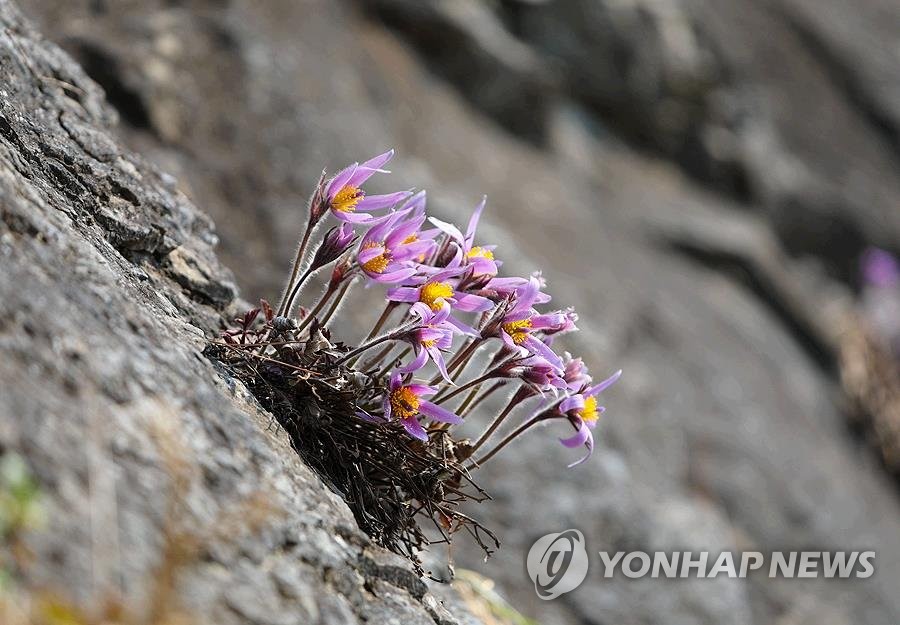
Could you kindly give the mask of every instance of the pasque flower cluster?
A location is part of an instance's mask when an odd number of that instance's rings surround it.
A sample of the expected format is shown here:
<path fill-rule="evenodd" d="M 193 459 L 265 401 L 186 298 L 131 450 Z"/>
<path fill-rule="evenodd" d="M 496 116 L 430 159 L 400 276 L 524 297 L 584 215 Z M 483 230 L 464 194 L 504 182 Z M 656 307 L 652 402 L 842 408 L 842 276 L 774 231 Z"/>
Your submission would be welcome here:
<path fill-rule="evenodd" d="M 427 444 L 472 416 L 472 411 L 493 394 L 507 392 L 506 406 L 487 422 L 479 438 L 463 446 L 468 469 L 484 464 L 525 431 L 540 423 L 560 422 L 570 431 L 559 441 L 568 448 L 584 448 L 587 452 L 570 467 L 587 460 L 594 447 L 592 431 L 604 409 L 598 397 L 622 375 L 619 370 L 596 385 L 581 359 L 555 352 L 552 341 L 559 335 L 576 331 L 577 315 L 572 308 L 553 309 L 542 275 L 501 277 L 497 246 L 478 241 L 477 226 L 486 201 L 478 203 L 464 233 L 456 226 L 426 215 L 426 193 L 405 191 L 370 196 L 363 187 L 373 175 L 382 173 L 394 154 L 390 150 L 363 163 L 354 163 L 327 180 L 323 174 L 311 199 L 307 224 L 291 275 L 275 314 L 300 328 L 326 327 L 353 283 L 366 282 L 381 289 L 385 307 L 367 337 L 356 348 L 336 356 L 336 362 L 361 373 L 383 389 L 379 401 L 369 398 L 355 406 L 357 416 L 371 422 L 402 424 L 396 435 L 407 435 Z M 332 264 L 331 277 L 317 301 L 297 315 L 297 302 L 308 277 Z M 531 413 L 498 442 L 494 436 L 519 407 L 531 406 Z M 313 232 L 330 214 L 339 224 L 327 231 L 315 250 L 307 250 Z"/>

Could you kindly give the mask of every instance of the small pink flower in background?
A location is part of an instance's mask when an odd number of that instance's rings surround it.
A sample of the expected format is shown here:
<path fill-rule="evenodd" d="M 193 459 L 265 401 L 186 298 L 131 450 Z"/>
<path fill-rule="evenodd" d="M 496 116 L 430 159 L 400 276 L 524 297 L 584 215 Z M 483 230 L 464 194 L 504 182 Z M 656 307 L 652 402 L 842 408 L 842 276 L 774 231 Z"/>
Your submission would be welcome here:
<path fill-rule="evenodd" d="M 887 251 L 877 248 L 870 248 L 863 255 L 861 261 L 863 278 L 867 284 L 880 287 L 900 286 L 900 263 L 896 257 Z"/>
<path fill-rule="evenodd" d="M 573 358 L 569 352 L 564 352 L 564 368 L 563 377 L 570 391 L 578 392 L 591 383 L 592 378 L 589 374 L 586 366 L 581 358 Z"/>
<path fill-rule="evenodd" d="M 880 339 L 900 359 L 900 261 L 892 254 L 882 249 L 870 248 L 861 257 L 861 271 L 864 284 L 862 295 L 862 308 L 864 316 L 871 328 Z"/>

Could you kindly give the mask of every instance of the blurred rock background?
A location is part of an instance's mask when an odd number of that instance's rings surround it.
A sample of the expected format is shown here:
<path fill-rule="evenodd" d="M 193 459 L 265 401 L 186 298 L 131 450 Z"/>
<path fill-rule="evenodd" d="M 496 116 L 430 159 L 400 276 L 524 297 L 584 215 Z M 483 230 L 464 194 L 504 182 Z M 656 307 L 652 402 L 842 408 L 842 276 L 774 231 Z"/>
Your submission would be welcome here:
<path fill-rule="evenodd" d="M 22 8 L 100 84 L 121 119 L 117 130 L 126 144 L 178 178 L 180 187 L 218 225 L 220 258 L 233 270 L 245 299 L 276 298 L 296 242 L 304 202 L 317 173 L 395 146 L 399 154 L 389 185 L 427 187 L 433 210 L 446 219 L 464 220 L 484 192 L 490 198 L 480 237 L 499 244 L 509 271 L 543 269 L 557 302 L 578 307 L 584 331 L 567 343 L 598 371 L 624 368 L 627 375 L 606 401 L 610 408 L 593 462 L 571 472 L 553 431 L 528 439 L 481 478 L 496 500 L 480 512 L 505 540 L 501 552 L 485 564 L 465 543 L 454 547 L 457 563 L 494 578 L 499 592 L 545 625 L 568 623 L 890 624 L 900 622 L 900 503 L 896 483 L 865 436 L 849 427 L 838 375 L 839 321 L 854 301 L 860 253 L 870 245 L 900 252 L 900 6 L 892 0 L 731 0 L 265 0 L 27 0 Z M 870 580 L 601 580 L 596 570 L 579 590 L 552 602 L 539 602 L 523 569 L 526 550 L 537 536 L 573 526 L 583 529 L 593 550 L 877 550 L 877 574 Z"/>

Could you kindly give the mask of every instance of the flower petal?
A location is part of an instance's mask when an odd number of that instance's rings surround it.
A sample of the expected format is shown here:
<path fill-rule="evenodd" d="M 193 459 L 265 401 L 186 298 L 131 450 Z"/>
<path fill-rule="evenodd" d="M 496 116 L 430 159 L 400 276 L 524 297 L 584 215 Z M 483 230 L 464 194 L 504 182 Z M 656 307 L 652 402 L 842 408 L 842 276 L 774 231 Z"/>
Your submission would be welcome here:
<path fill-rule="evenodd" d="M 424 442 L 428 442 L 428 436 L 424 429 L 414 416 L 404 419 L 401 422 L 408 433 L 412 436 Z"/>
<path fill-rule="evenodd" d="M 389 194 L 379 195 L 368 195 L 362 198 L 356 206 L 357 211 L 374 210 L 394 206 L 411 194 L 407 191 L 402 191 Z"/>
<path fill-rule="evenodd" d="M 336 193 L 345 187 L 347 183 L 358 167 L 358 163 L 354 163 L 339 172 L 330 180 L 326 193 L 329 199 L 332 199 Z"/>
<path fill-rule="evenodd" d="M 420 350 L 414 359 L 404 367 L 398 369 L 399 372 L 403 374 L 414 372 L 422 368 L 428 360 L 428 354 L 424 348 Z"/>
<path fill-rule="evenodd" d="M 356 411 L 355 415 L 360 418 L 366 421 L 376 423 L 382 423 L 386 420 L 382 417 L 373 415 L 361 409 Z"/>
<path fill-rule="evenodd" d="M 467 229 L 465 241 L 468 248 L 470 247 L 474 239 L 474 234 L 476 229 L 482 212 L 486 204 L 487 195 L 485 195 L 474 211 L 470 219 Z"/>
<path fill-rule="evenodd" d="M 465 238 L 459 229 L 455 225 L 438 219 L 434 217 L 429 217 L 429 221 L 442 231 L 449 235 L 454 240 L 462 244 L 464 242 Z"/>
<path fill-rule="evenodd" d="M 418 302 L 419 299 L 420 289 L 408 287 L 397 287 L 387 291 L 387 298 L 392 301 L 412 303 L 413 302 Z"/>
<path fill-rule="evenodd" d="M 426 349 L 432 360 L 435 364 L 444 380 L 451 384 L 455 384 L 450 377 L 442 354 L 437 348 L 426 348 Z"/>
<path fill-rule="evenodd" d="M 610 377 L 587 390 L 585 393 L 586 396 L 592 396 L 597 395 L 611 386 L 622 376 L 622 370 L 620 369 Z"/>
<path fill-rule="evenodd" d="M 463 420 L 457 415 L 445 409 L 440 406 L 425 400 L 421 400 L 419 408 L 420 413 L 424 414 L 444 423 L 455 424 L 462 423 Z"/>
<path fill-rule="evenodd" d="M 567 413 L 573 410 L 581 410 L 584 406 L 584 397 L 581 395 L 572 395 L 561 402 L 559 409 L 561 413 Z"/>

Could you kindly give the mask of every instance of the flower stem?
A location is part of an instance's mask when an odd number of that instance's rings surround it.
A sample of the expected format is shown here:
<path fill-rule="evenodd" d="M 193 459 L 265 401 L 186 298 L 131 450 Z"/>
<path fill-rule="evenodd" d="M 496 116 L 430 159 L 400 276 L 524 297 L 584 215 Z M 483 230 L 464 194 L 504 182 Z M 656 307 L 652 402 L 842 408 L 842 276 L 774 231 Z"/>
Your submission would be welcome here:
<path fill-rule="evenodd" d="M 458 387 L 448 394 L 443 397 L 434 399 L 434 403 L 443 403 L 451 399 L 466 390 L 482 383 L 494 377 L 496 370 L 492 370 Z"/>
<path fill-rule="evenodd" d="M 479 346 L 484 339 L 476 338 L 460 349 L 454 357 L 450 361 L 447 366 L 447 371 L 450 377 L 454 382 L 462 370 L 454 372 L 463 362 L 468 362 Z M 441 374 L 437 374 L 430 382 L 431 386 L 437 384 L 444 378 Z"/>
<path fill-rule="evenodd" d="M 277 309 L 276 315 L 281 316 L 286 316 L 286 306 L 295 281 L 302 265 L 302 261 L 311 235 L 315 225 L 311 217 L 310 218 L 293 262 L 291 274 Z"/>
<path fill-rule="evenodd" d="M 520 390 L 515 393 L 505 407 L 482 434 L 473 446 L 471 451 L 473 453 L 483 446 L 489 439 L 515 407 L 519 405 L 527 396 L 523 394 Z"/>
<path fill-rule="evenodd" d="M 396 302 L 388 301 L 387 305 L 371 331 L 364 340 L 367 341 L 371 339 L 378 334 L 382 327 L 396 307 L 397 306 Z"/>
<path fill-rule="evenodd" d="M 292 313 L 297 295 L 305 282 L 313 272 L 313 268 L 309 267 L 302 275 L 296 283 L 288 297 L 284 305 L 284 309 L 283 316 L 290 317 Z"/>
<path fill-rule="evenodd" d="M 303 330 L 316 316 L 322 309 L 335 290 L 329 286 L 316 304 L 307 314 L 297 327 L 298 332 Z"/>
<path fill-rule="evenodd" d="M 403 349 L 403 351 L 398 354 L 396 358 L 392 358 L 385 363 L 385 364 L 375 377 L 382 378 L 387 375 L 393 365 L 391 364 L 397 360 L 403 360 L 412 350 L 412 346 L 408 345 Z"/>
<path fill-rule="evenodd" d="M 473 470 L 482 466 L 517 437 L 538 423 L 549 418 L 546 411 L 533 417 L 524 423 L 508 435 L 490 451 L 485 454 L 464 467 L 464 470 Z"/>
<path fill-rule="evenodd" d="M 397 331 L 395 330 L 372 340 L 346 354 L 334 363 L 336 365 L 343 363 L 376 346 L 390 340 L 394 340 L 396 337 Z"/>
<path fill-rule="evenodd" d="M 474 399 L 468 406 L 465 406 L 465 410 L 458 411 L 459 416 L 464 417 L 473 410 L 489 396 L 497 390 L 507 384 L 507 380 L 500 380 L 476 397 Z"/>
<path fill-rule="evenodd" d="M 329 322 L 337 310 L 340 304 L 350 289 L 353 281 L 348 281 L 347 283 L 340 291 L 333 301 L 330 307 L 320 321 L 323 326 Z"/>

